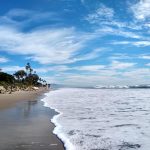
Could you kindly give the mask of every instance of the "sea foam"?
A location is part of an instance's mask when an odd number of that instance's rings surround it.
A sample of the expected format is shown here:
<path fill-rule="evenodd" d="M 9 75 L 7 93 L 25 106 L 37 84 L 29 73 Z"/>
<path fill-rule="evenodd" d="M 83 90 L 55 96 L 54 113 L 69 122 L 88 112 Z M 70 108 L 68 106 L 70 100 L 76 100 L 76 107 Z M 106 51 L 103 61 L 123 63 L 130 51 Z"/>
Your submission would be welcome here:
<path fill-rule="evenodd" d="M 46 96 L 43 100 L 46 106 L 56 110 L 59 114 L 53 117 L 52 121 L 56 126 L 54 132 L 64 143 L 67 150 L 95 150 L 99 149 L 112 150 L 131 150 L 135 149 L 144 150 L 149 150 L 150 144 L 149 139 L 150 141 L 150 89 L 90 89 L 68 88 L 63 88 L 58 90 L 52 91 L 46 94 Z"/>

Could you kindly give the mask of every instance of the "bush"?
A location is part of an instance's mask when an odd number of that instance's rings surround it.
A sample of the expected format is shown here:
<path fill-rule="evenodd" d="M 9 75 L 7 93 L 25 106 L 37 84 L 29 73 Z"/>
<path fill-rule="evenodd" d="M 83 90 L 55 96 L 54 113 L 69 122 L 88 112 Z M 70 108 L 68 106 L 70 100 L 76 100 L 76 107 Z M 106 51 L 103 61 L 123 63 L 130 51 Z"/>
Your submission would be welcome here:
<path fill-rule="evenodd" d="M 11 75 L 3 72 L 0 72 L 0 83 L 2 84 L 6 83 L 7 84 L 13 84 L 15 82 L 15 78 Z"/>

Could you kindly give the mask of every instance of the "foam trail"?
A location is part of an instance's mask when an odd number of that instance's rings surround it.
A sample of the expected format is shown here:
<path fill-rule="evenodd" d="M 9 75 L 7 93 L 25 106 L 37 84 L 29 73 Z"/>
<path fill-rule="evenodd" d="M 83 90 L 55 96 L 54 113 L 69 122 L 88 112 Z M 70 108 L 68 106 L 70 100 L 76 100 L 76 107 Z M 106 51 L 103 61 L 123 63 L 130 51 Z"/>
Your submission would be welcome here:
<path fill-rule="evenodd" d="M 62 128 L 60 124 L 57 122 L 57 118 L 62 117 L 60 116 L 64 113 L 59 112 L 56 108 L 50 107 L 50 108 L 55 110 L 58 114 L 58 115 L 53 116 L 53 119 L 52 117 L 51 122 L 55 124 L 55 127 L 53 133 L 59 137 L 62 141 L 64 143 L 64 147 L 68 150 L 75 150 L 74 146 L 72 144 L 69 140 L 68 137 L 67 139 L 63 133 L 61 133 L 61 128 Z M 45 95 L 46 97 L 41 100 L 42 101 L 44 102 L 44 106 L 47 107 L 49 107 L 49 104 L 45 101 L 47 101 L 47 97 L 48 97 L 49 93 L 46 93 Z"/>
<path fill-rule="evenodd" d="M 150 89 L 85 89 L 68 88 L 64 89 L 61 89 L 47 93 L 45 98 L 41 101 L 44 101 L 46 107 L 49 107 L 56 110 L 59 114 L 53 117 L 52 121 L 56 126 L 54 132 L 65 144 L 66 150 L 93 150 L 97 149 L 116 150 L 149 150 L 150 145 L 149 141 L 150 137 L 150 124 Z"/>

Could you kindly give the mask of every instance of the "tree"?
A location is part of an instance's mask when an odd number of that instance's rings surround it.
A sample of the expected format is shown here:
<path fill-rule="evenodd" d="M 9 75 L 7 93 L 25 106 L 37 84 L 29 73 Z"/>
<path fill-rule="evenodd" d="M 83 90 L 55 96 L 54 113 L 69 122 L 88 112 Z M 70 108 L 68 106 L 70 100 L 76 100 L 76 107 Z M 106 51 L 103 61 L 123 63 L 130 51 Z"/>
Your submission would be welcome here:
<path fill-rule="evenodd" d="M 26 73 L 29 74 L 28 71 L 30 71 L 31 68 L 30 63 L 27 63 L 26 67 L 25 65 Z"/>
<path fill-rule="evenodd" d="M 5 83 L 12 84 L 15 80 L 15 78 L 13 76 L 3 72 L 0 72 L 0 81 L 3 82 L 7 82 Z"/>
<path fill-rule="evenodd" d="M 31 75 L 33 71 L 33 69 L 31 68 L 29 69 L 30 75 Z"/>
<path fill-rule="evenodd" d="M 27 74 L 24 70 L 20 70 L 18 71 L 13 75 L 20 81 L 22 81 L 27 75 Z"/>
<path fill-rule="evenodd" d="M 27 80 L 25 81 L 31 85 L 29 86 L 33 85 L 37 85 L 39 78 L 40 77 L 36 74 L 31 74 L 27 76 L 25 80 Z"/>

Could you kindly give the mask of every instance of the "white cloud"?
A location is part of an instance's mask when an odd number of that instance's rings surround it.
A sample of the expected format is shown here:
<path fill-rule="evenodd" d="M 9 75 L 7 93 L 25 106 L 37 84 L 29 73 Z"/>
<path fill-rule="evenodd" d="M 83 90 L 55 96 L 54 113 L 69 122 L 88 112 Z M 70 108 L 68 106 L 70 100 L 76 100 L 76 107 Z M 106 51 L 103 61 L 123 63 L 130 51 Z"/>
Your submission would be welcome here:
<path fill-rule="evenodd" d="M 100 56 L 100 52 L 109 50 L 106 48 L 97 48 L 93 50 L 92 51 L 81 56 L 74 57 L 72 60 L 72 61 L 76 61 L 89 60 L 97 58 Z"/>
<path fill-rule="evenodd" d="M 101 4 L 98 9 L 97 9 L 94 11 L 89 13 L 84 19 L 87 21 L 91 24 L 99 25 L 100 27 L 105 26 L 103 27 L 108 26 L 110 26 L 121 29 L 125 29 L 138 30 L 142 29 L 142 26 L 138 24 L 135 22 L 130 21 L 126 22 L 127 21 L 121 21 L 115 17 L 115 12 L 113 8 L 106 7 L 104 4 Z"/>
<path fill-rule="evenodd" d="M 110 35 L 119 36 L 127 38 L 140 39 L 145 38 L 143 36 L 138 33 L 133 32 L 126 30 L 122 28 L 117 29 L 112 27 L 106 26 L 104 27 L 102 27 L 96 30 L 95 32 L 96 34 L 100 34 L 101 36 Z"/>
<path fill-rule="evenodd" d="M 132 42 L 133 45 L 140 47 L 141 45 L 141 47 L 150 46 L 150 41 L 140 41 L 136 42 Z"/>
<path fill-rule="evenodd" d="M 66 71 L 72 69 L 72 68 L 67 67 L 69 66 L 63 65 L 59 65 L 57 66 L 43 67 L 33 68 L 33 71 L 35 71 L 39 74 L 40 72 L 40 74 L 44 74 L 50 72 L 50 71 L 53 72 L 58 72 L 56 73 Z M 4 66 L 6 67 L 2 67 L 2 70 L 5 72 L 9 72 L 13 73 L 19 70 L 25 70 L 25 67 L 21 66 Z"/>
<path fill-rule="evenodd" d="M 144 20 L 150 17 L 150 0 L 139 0 L 137 3 L 131 6 L 131 9 L 136 19 L 140 20 Z"/>
<path fill-rule="evenodd" d="M 42 64 L 62 64 L 71 63 L 79 61 L 93 59 L 99 57 L 101 49 L 96 49 L 87 54 L 85 54 L 81 56 L 76 57 L 76 53 L 77 55 L 81 50 L 87 46 L 87 42 L 94 39 L 98 37 L 101 37 L 107 35 L 113 35 L 125 37 L 130 38 L 134 38 L 138 39 L 142 37 L 136 33 L 129 32 L 121 29 L 116 29 L 109 27 L 105 27 L 90 33 L 87 33 L 79 32 L 74 28 L 61 28 L 57 29 L 46 27 L 39 29 L 34 30 L 27 33 L 22 33 L 17 27 L 3 26 L 1 24 L 0 29 L 0 50 L 6 51 L 10 53 L 17 54 L 25 55 L 27 59 L 40 62 Z M 101 6 L 97 11 L 97 15 L 101 16 L 103 13 L 107 11 L 108 12 L 104 14 L 109 18 L 113 17 L 114 11 L 109 8 L 103 5 L 101 5 Z M 28 12 L 29 14 L 32 13 L 25 10 L 13 10 L 9 12 L 8 11 L 7 18 L 12 18 L 19 15 L 23 16 L 27 16 Z M 33 18 L 36 18 L 34 14 Z"/>
<path fill-rule="evenodd" d="M 141 55 L 143 56 L 139 56 L 139 58 L 150 60 L 150 55 Z"/>
<path fill-rule="evenodd" d="M 110 44 L 117 45 L 132 45 L 138 47 L 143 47 L 150 46 L 150 41 L 146 40 L 148 41 L 143 41 L 141 38 L 141 41 L 114 41 Z"/>
<path fill-rule="evenodd" d="M 43 64 L 47 63 L 62 64 L 77 61 L 72 59 L 77 52 L 82 48 L 85 47 L 85 43 L 89 40 L 94 38 L 94 36 L 92 35 L 86 35 L 86 33 L 79 33 L 73 28 L 47 29 L 35 30 L 31 32 L 27 33 L 23 33 L 13 28 L 8 27 L 0 26 L 0 50 L 6 51 L 10 53 L 16 54 L 20 54 L 28 56 L 28 58 L 33 59 L 31 60 L 37 61 Z M 85 59 L 89 59 L 90 56 L 82 58 Z M 93 57 L 95 53 L 95 51 L 93 55 L 91 51 L 91 57 Z"/>
<path fill-rule="evenodd" d="M 27 27 L 25 26 L 29 27 L 30 25 L 30 24 L 42 22 L 46 21 L 47 19 L 55 22 L 59 22 L 61 19 L 61 18 L 57 16 L 57 14 L 50 12 L 39 12 L 31 10 L 23 9 L 11 9 L 11 10 L 7 12 L 7 13 L 2 16 L 0 16 L 1 25 L 10 25 L 18 28 L 22 28 L 20 29 Z"/>
<path fill-rule="evenodd" d="M 111 70 L 107 69 L 103 69 L 98 72 L 94 73 L 96 74 L 91 74 L 87 72 L 84 73 L 86 74 L 68 73 L 64 73 L 58 75 L 60 76 L 55 77 L 59 83 L 64 84 L 76 86 L 87 86 L 104 85 L 130 85 L 143 84 L 147 84 L 150 80 L 149 75 L 150 69 L 146 68 L 136 68 L 138 69 L 133 68 L 129 70 L 126 70 L 122 73 L 117 71 L 114 69 Z"/>
<path fill-rule="evenodd" d="M 131 41 L 114 41 L 110 44 L 117 45 L 126 45 L 131 44 Z"/>
<path fill-rule="evenodd" d="M 114 60 L 113 62 L 112 60 L 111 69 L 125 69 L 130 68 L 135 66 L 135 63 L 124 62 L 116 61 Z"/>
<path fill-rule="evenodd" d="M 45 76 L 41 76 L 41 78 L 47 81 L 47 83 L 52 84 L 52 83 L 59 84 L 58 82 L 58 78 L 57 80 L 56 77 Z"/>
<path fill-rule="evenodd" d="M 19 70 L 24 70 L 25 68 L 26 67 L 14 66 L 4 66 L 6 67 L 2 67 L 2 71 L 7 72 L 13 73 Z"/>
<path fill-rule="evenodd" d="M 62 73 L 66 71 L 74 70 L 75 71 L 86 71 L 90 73 L 92 72 L 99 71 L 102 69 L 106 68 L 105 67 L 104 65 L 87 65 L 74 67 L 70 67 L 66 65 L 58 65 L 56 66 L 47 67 L 43 68 L 45 67 L 41 68 L 36 68 L 35 70 L 40 73 L 42 72 L 46 73 L 44 72 L 54 71 L 52 72 Z"/>
<path fill-rule="evenodd" d="M 86 66 L 82 66 L 76 67 L 74 69 L 82 71 L 90 71 L 91 72 L 100 71 L 100 70 L 105 68 L 105 66 L 103 65 L 90 65 Z"/>
<path fill-rule="evenodd" d="M 93 24 L 94 23 L 98 23 L 103 20 L 109 20 L 113 18 L 114 14 L 114 13 L 113 9 L 105 6 L 106 5 L 101 4 L 99 8 L 92 13 L 88 15 L 85 19 L 86 20 Z"/>
<path fill-rule="evenodd" d="M 138 78 L 141 83 L 142 83 L 142 80 L 148 80 L 146 81 L 150 80 L 149 75 L 150 69 L 146 68 L 138 68 L 136 69 L 132 69 L 134 70 L 124 72 L 123 76 L 131 78 L 131 79 Z M 146 83 L 148 83 L 147 81 Z"/>
<path fill-rule="evenodd" d="M 5 63 L 9 61 L 9 59 L 8 58 L 2 57 L 0 55 L 0 63 Z"/>
<path fill-rule="evenodd" d="M 150 67 L 150 63 L 147 64 L 145 65 Z"/>
<path fill-rule="evenodd" d="M 108 58 L 111 60 L 120 60 L 129 59 L 133 59 L 134 57 L 135 56 L 130 56 L 127 54 L 119 53 L 115 53 L 117 54 L 114 54 Z"/>

